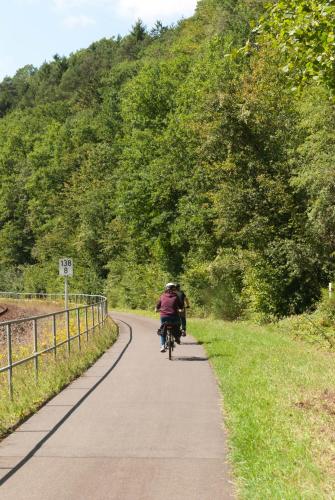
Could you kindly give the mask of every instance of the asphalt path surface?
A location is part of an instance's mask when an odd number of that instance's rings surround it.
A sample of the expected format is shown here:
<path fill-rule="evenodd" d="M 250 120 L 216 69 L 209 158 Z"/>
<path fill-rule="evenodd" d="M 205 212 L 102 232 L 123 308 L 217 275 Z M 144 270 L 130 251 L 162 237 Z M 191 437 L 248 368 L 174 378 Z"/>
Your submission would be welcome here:
<path fill-rule="evenodd" d="M 190 336 L 185 337 L 173 353 L 173 359 L 169 362 L 168 353 L 160 353 L 159 338 L 156 334 L 159 321 L 128 314 L 116 313 L 112 316 L 119 325 L 120 335 L 116 343 L 84 374 L 49 402 L 0 444 L 0 500 L 57 500 L 73 499 L 112 500 L 226 500 L 235 498 L 226 456 L 227 449 L 219 395 L 214 376 L 202 347 Z"/>

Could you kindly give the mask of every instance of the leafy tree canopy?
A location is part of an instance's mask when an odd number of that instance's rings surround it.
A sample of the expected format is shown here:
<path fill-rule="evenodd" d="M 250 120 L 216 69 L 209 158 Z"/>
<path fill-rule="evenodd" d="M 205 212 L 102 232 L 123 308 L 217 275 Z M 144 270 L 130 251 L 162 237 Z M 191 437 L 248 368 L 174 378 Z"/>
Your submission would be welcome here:
<path fill-rule="evenodd" d="M 325 83 L 334 95 L 335 85 L 335 0 L 280 0 L 270 7 L 266 15 L 262 17 L 260 23 L 252 32 L 257 35 L 256 41 L 260 43 L 269 42 L 279 49 L 283 56 L 285 63 L 282 69 L 292 81 L 292 85 L 301 87 L 306 83 L 311 81 Z"/>

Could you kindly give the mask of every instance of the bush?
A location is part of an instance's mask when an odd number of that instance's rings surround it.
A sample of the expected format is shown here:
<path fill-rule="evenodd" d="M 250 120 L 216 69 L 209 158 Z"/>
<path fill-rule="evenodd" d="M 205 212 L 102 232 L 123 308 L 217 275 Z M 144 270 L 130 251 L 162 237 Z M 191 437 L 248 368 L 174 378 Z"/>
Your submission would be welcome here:
<path fill-rule="evenodd" d="M 215 317 L 230 320 L 236 319 L 242 315 L 244 307 L 243 299 L 241 295 L 243 280 L 244 257 L 241 252 L 236 252 L 233 250 L 229 249 L 223 251 L 211 262 L 193 264 L 181 278 L 184 285 L 197 312 L 201 316 L 211 314 Z"/>
<path fill-rule="evenodd" d="M 244 278 L 243 296 L 253 317 L 262 320 L 270 320 L 294 314 L 300 314 L 314 306 L 320 298 L 320 272 L 318 261 L 312 249 L 302 242 L 298 241 L 277 239 L 261 254 L 250 254 Z"/>
<path fill-rule="evenodd" d="M 0 291 L 7 291 L 16 292 L 23 291 L 24 286 L 23 282 L 23 278 L 22 271 L 18 268 L 10 266 L 0 268 Z"/>
<path fill-rule="evenodd" d="M 322 291 L 322 298 L 317 306 L 316 310 L 312 313 L 307 313 L 295 316 L 288 317 L 279 322 L 278 326 L 281 331 L 287 332 L 296 338 L 330 349 L 335 349 L 335 334 L 334 330 L 335 324 L 335 297 L 329 298 L 327 289 Z"/>

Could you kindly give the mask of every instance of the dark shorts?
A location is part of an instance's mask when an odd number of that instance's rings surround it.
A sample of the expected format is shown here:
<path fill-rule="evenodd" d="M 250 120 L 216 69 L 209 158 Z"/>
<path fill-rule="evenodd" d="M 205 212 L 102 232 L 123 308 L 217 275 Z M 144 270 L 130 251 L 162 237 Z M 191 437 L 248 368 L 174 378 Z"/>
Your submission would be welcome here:
<path fill-rule="evenodd" d="M 177 316 L 162 317 L 160 318 L 161 324 L 168 323 L 178 325 L 180 321 L 180 320 L 179 316 L 175 315 Z"/>

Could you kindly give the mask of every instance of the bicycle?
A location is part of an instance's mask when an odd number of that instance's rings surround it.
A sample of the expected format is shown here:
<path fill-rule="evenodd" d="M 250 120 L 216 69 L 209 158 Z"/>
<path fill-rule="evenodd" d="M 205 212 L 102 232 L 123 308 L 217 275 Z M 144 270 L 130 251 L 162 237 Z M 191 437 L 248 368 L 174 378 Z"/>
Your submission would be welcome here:
<path fill-rule="evenodd" d="M 168 349 L 169 355 L 169 360 L 173 359 L 172 358 L 172 353 L 174 349 L 175 345 L 175 339 L 176 337 L 180 339 L 181 333 L 179 325 L 167 323 L 165 323 L 164 326 L 165 340 L 165 344 L 164 346 L 167 351 Z"/>

